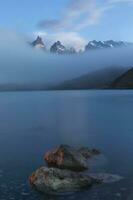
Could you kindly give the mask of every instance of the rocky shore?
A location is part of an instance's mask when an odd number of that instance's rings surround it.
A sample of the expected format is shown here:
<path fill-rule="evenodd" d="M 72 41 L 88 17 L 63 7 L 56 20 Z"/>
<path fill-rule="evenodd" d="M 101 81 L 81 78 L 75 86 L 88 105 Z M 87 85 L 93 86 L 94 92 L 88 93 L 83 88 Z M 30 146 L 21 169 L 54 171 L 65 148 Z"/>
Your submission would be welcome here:
<path fill-rule="evenodd" d="M 38 191 L 43 193 L 52 194 L 64 194 L 73 192 L 78 191 L 82 189 L 87 189 L 96 184 L 102 183 L 103 182 L 107 183 L 110 179 L 113 182 L 116 178 L 117 182 L 121 177 L 113 175 L 107 174 L 98 175 L 96 174 L 91 174 L 85 173 L 89 168 L 87 160 L 91 158 L 100 154 L 100 151 L 96 149 L 90 149 L 85 147 L 79 148 L 81 149 L 76 149 L 67 145 L 60 145 L 54 149 L 49 151 L 44 155 L 44 159 L 47 163 L 47 167 L 45 166 L 42 167 L 33 172 L 29 179 L 30 184 Z"/>

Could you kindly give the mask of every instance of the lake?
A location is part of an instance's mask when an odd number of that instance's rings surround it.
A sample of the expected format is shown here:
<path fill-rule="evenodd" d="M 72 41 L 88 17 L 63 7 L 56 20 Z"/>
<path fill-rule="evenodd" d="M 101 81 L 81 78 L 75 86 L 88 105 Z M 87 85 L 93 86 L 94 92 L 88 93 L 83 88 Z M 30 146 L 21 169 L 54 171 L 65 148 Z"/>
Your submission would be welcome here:
<path fill-rule="evenodd" d="M 133 90 L 90 90 L 88 91 L 73 91 L 27 92 L 6 92 L 0 93 L 0 200 L 72 200 L 115 200 L 119 199 L 126 200 L 133 200 Z M 96 171 L 120 175 L 124 178 L 119 182 L 95 186 L 88 190 L 73 194 L 69 196 L 63 196 L 59 197 L 43 195 L 38 193 L 31 188 L 28 182 L 29 175 L 37 168 L 44 164 L 43 158 L 45 151 L 59 144 L 67 144 L 75 146 L 87 146 L 99 149 L 103 154 L 104 159 L 98 167 L 96 167 Z"/>

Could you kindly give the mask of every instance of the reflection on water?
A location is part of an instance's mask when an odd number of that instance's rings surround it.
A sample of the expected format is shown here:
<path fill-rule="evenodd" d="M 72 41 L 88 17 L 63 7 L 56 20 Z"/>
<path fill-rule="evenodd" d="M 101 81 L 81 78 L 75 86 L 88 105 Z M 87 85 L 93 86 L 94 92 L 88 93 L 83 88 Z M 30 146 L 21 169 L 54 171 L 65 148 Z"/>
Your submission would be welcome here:
<path fill-rule="evenodd" d="M 31 199 L 38 200 L 44 199 L 53 200 L 79 199 L 86 200 L 118 200 L 116 199 L 128 200 L 133 199 L 133 195 L 132 191 L 133 187 L 133 161 L 132 157 L 133 153 L 133 125 L 132 121 L 133 117 L 133 91 L 107 91 L 97 91 L 45 92 L 0 93 L 0 176 L 0 200 L 33 200 Z M 28 177 L 34 169 L 44 164 L 43 157 L 45 151 L 50 148 L 61 143 L 79 146 L 85 145 L 98 148 L 102 151 L 107 160 L 103 165 L 99 165 L 96 169 L 96 171 L 118 174 L 124 178 L 121 182 L 92 187 L 89 191 L 85 191 L 65 197 L 56 197 L 39 194 L 32 190 L 28 183 Z"/>

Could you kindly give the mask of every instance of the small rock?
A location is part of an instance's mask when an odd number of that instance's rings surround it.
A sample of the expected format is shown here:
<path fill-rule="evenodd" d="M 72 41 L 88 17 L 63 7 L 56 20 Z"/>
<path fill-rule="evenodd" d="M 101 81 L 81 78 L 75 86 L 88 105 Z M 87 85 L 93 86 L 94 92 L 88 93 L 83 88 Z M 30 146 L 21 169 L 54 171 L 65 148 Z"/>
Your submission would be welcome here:
<path fill-rule="evenodd" d="M 82 175 L 81 173 L 78 173 L 67 170 L 63 170 L 55 168 L 52 168 L 42 167 L 38 169 L 30 176 L 29 181 L 30 179 L 30 184 L 35 187 L 38 191 L 49 194 L 63 194 L 71 192 L 74 192 L 84 188 L 87 188 L 91 186 L 95 183 L 99 183 L 99 180 L 92 178 L 86 175 Z"/>
<path fill-rule="evenodd" d="M 87 162 L 84 156 L 79 152 L 75 149 L 69 146 L 65 145 L 60 145 L 60 146 L 46 153 L 44 158 L 48 164 L 49 167 L 56 167 L 60 169 L 66 169 L 76 171 L 83 171 L 87 169 L 88 169 Z"/>

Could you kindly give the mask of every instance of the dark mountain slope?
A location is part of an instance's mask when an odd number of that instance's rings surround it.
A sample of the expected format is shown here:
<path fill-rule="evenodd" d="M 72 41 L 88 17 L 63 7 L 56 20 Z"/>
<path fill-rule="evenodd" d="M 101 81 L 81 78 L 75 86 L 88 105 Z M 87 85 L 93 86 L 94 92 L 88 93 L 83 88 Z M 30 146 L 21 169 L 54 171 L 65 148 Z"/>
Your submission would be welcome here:
<path fill-rule="evenodd" d="M 123 74 L 118 78 L 111 84 L 111 88 L 118 89 L 133 89 L 133 68 L 132 68 Z"/>
<path fill-rule="evenodd" d="M 77 78 L 76 78 L 72 80 L 66 81 L 60 84 L 53 87 L 52 88 L 52 89 L 63 90 L 70 90 L 87 89 L 96 89 L 109 88 L 109 87 L 113 81 L 123 73 L 125 72 L 125 68 L 115 68 L 111 67 L 113 68 L 104 69 L 95 71 Z"/>

